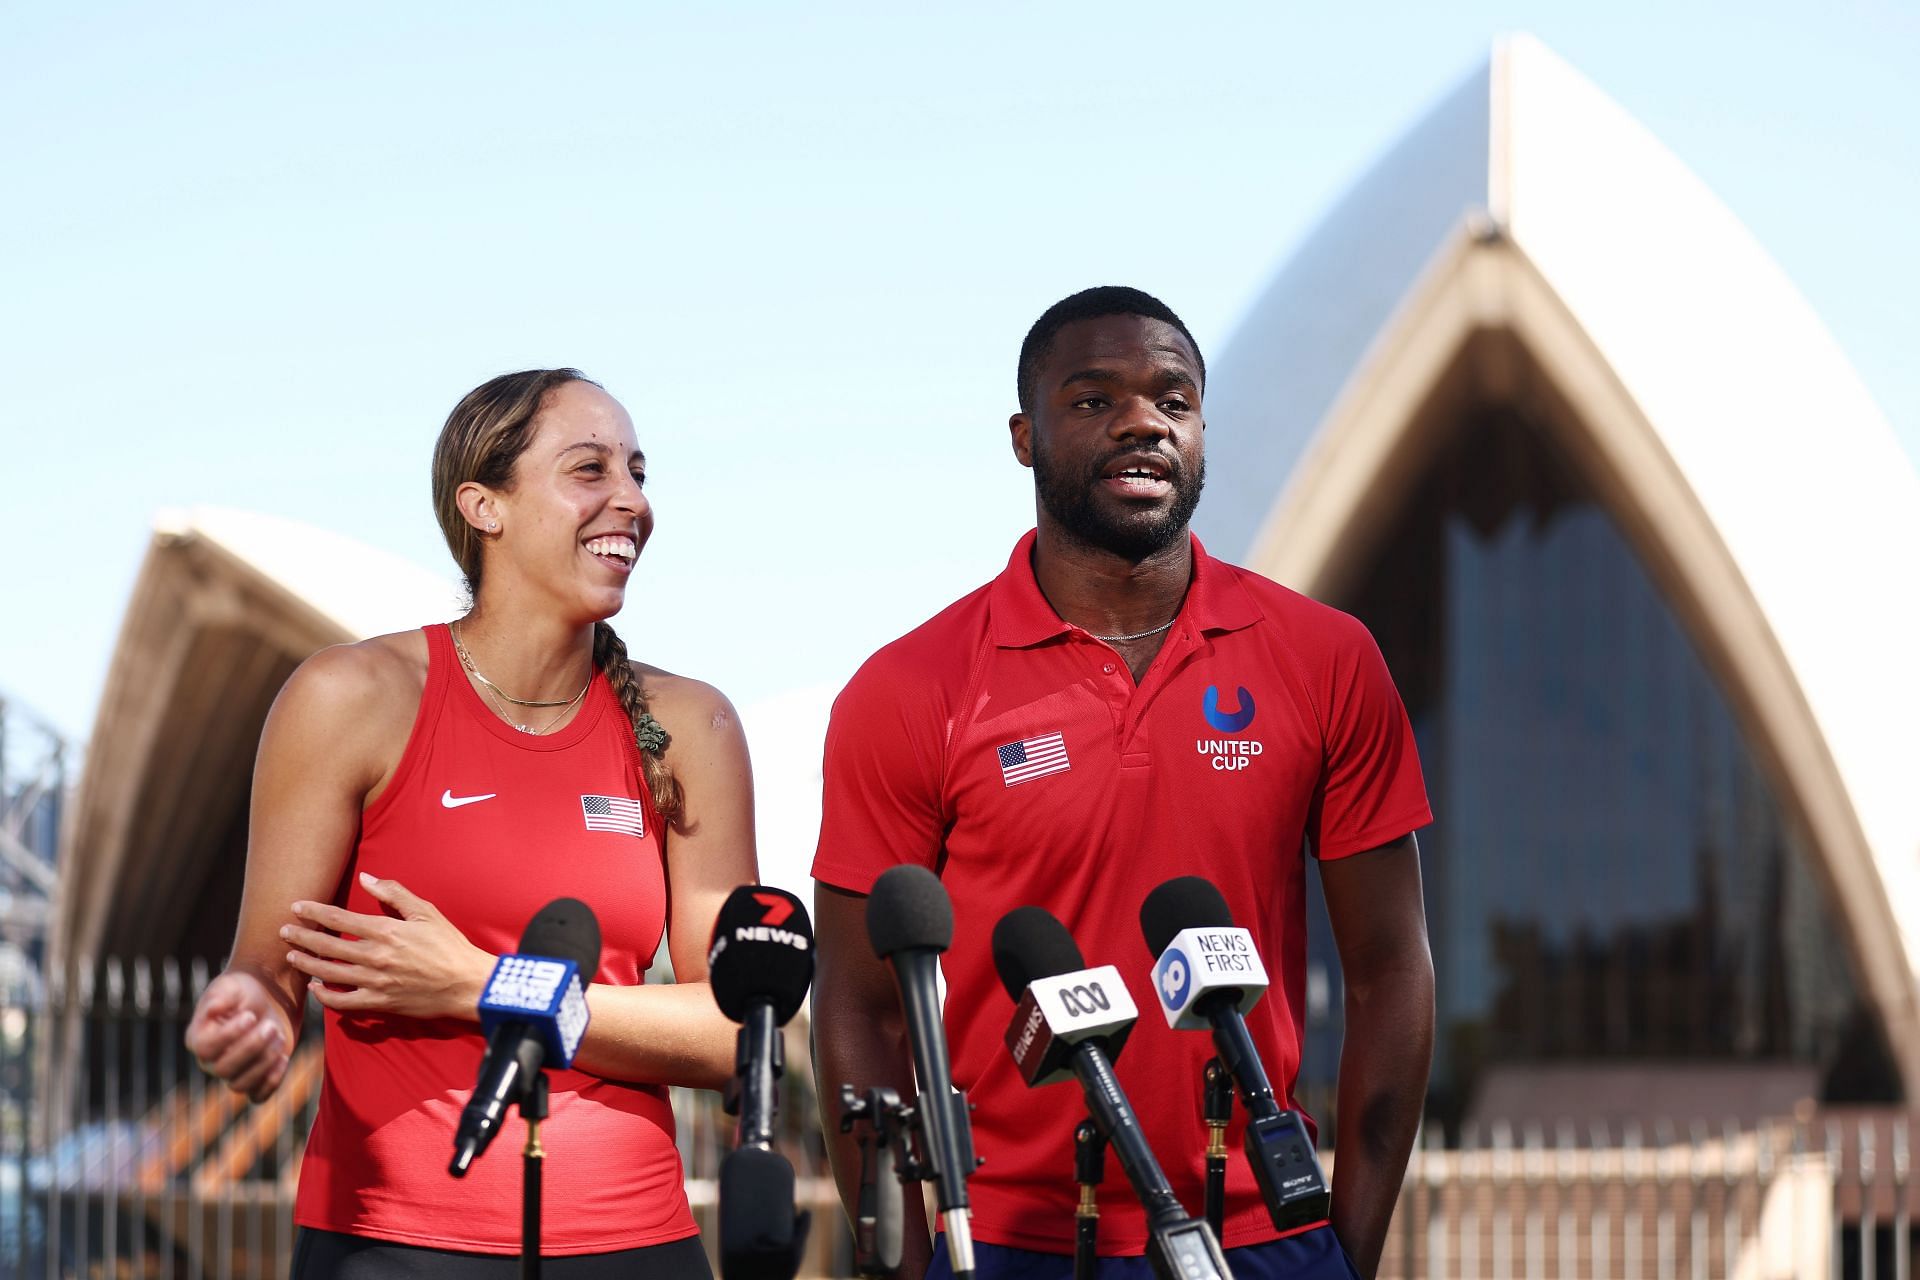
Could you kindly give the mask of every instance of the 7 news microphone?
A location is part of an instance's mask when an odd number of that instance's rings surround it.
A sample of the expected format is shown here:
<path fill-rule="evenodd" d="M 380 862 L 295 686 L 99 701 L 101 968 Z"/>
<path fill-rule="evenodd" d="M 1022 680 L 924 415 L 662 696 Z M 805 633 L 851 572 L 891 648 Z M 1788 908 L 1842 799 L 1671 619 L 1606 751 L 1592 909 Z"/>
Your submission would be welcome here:
<path fill-rule="evenodd" d="M 1024 1079 L 1030 1086 L 1078 1076 L 1092 1120 L 1114 1152 L 1145 1209 L 1149 1228 L 1148 1259 L 1160 1280 L 1226 1280 L 1230 1275 L 1219 1243 L 1205 1222 L 1189 1217 L 1178 1202 L 1110 1065 L 1138 1016 L 1122 977 L 1112 965 L 1088 969 L 1074 940 L 1063 925 L 1043 908 L 1021 907 L 1003 916 L 993 931 L 992 950 L 997 972 L 1017 1007 L 1005 1040 Z"/>
<path fill-rule="evenodd" d="M 968 1207 L 967 1180 L 976 1166 L 967 1098 L 953 1089 L 949 1054 L 938 991 L 938 956 L 950 946 L 954 929 L 951 902 L 937 876 L 922 866 L 903 865 L 884 872 L 873 885 L 864 915 L 870 942 L 877 957 L 891 962 L 903 1006 L 919 1092 L 913 1112 L 921 1132 L 924 1165 L 935 1186 L 937 1207 L 943 1218 L 950 1264 L 956 1277 L 970 1277 L 975 1266 Z M 900 1213 L 897 1188 L 887 1188 L 878 1198 L 875 1236 L 893 1247 L 892 1265 L 898 1264 L 898 1224 L 885 1216 Z"/>
<path fill-rule="evenodd" d="M 1274 1227 L 1284 1231 L 1327 1219 L 1331 1198 L 1302 1115 L 1278 1104 L 1244 1019 L 1269 983 L 1250 931 L 1234 927 L 1232 914 L 1219 890 L 1202 876 L 1171 879 L 1157 887 L 1142 904 L 1140 919 L 1147 946 L 1156 956 L 1152 983 L 1170 1029 L 1211 1029 L 1219 1060 L 1231 1074 L 1249 1115 L 1243 1145 Z"/>
<path fill-rule="evenodd" d="M 734 889 L 717 915 L 708 957 L 709 981 L 720 1011 L 742 1026 L 737 1039 L 735 1080 L 728 1092 L 728 1110 L 737 1112 L 736 1146 L 722 1161 L 719 1180 L 720 1267 L 725 1280 L 791 1280 L 798 1268 L 810 1215 L 795 1211 L 795 1182 L 791 1163 L 772 1148 L 780 1078 L 784 1072 L 784 1044 L 780 1029 L 800 1008 L 811 984 L 814 967 L 813 934 L 806 909 L 794 895 L 767 886 L 749 885 Z"/>
<path fill-rule="evenodd" d="M 509 1108 L 524 1097 L 544 1067 L 569 1067 L 590 1020 L 583 989 L 599 966 L 601 934 L 593 911 L 577 899 L 559 898 L 542 908 L 527 925 L 516 953 L 500 956 L 479 1001 L 482 1029 L 488 1040 L 475 1087 L 457 1125 L 450 1173 L 461 1178 L 497 1134 Z"/>

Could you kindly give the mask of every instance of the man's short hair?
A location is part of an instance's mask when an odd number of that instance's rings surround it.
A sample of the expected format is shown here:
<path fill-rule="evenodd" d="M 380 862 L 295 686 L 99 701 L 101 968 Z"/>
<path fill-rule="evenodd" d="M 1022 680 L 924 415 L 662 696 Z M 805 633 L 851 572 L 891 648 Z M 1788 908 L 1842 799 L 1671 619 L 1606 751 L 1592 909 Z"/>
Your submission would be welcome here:
<path fill-rule="evenodd" d="M 1075 293 L 1053 304 L 1036 320 L 1023 341 L 1017 367 L 1017 397 L 1022 412 L 1032 413 L 1040 365 L 1049 357 L 1060 329 L 1075 322 L 1115 315 L 1130 315 L 1158 320 L 1171 326 L 1189 342 L 1199 363 L 1200 380 L 1204 389 L 1205 365 L 1199 346 L 1180 318 L 1166 305 L 1146 292 L 1126 286 L 1098 286 Z"/>

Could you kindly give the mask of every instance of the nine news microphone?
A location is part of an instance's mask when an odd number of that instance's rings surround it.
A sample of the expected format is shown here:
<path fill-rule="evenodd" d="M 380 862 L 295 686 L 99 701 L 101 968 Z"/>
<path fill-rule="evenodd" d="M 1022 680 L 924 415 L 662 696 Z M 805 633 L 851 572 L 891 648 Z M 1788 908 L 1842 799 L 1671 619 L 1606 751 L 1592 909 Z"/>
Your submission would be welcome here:
<path fill-rule="evenodd" d="M 938 877 L 922 866 L 906 865 L 890 869 L 874 882 L 864 916 L 874 954 L 892 963 L 904 1010 L 919 1093 L 914 1110 L 921 1132 L 924 1161 L 935 1184 L 937 1206 L 943 1217 L 951 1266 L 957 1276 L 971 1275 L 975 1267 L 968 1211 L 967 1180 L 976 1165 L 967 1100 L 952 1088 L 949 1053 L 937 987 L 938 956 L 950 946 L 954 929 L 951 902 Z M 897 1211 L 897 1200 L 881 1200 L 883 1211 Z"/>
<path fill-rule="evenodd" d="M 710 985 L 722 1013 L 742 1026 L 737 1041 L 735 1080 L 727 1092 L 728 1109 L 738 1115 L 735 1149 L 723 1159 L 719 1181 L 720 1269 L 725 1280 L 790 1280 L 798 1268 L 810 1216 L 796 1212 L 794 1174 L 787 1159 L 772 1149 L 779 1080 L 784 1071 L 784 1045 L 779 1028 L 795 1015 L 808 993 L 814 970 L 813 934 L 806 909 L 794 895 L 769 887 L 751 884 L 733 890 L 717 916 L 708 957 Z"/>
<path fill-rule="evenodd" d="M 478 1005 L 487 1045 L 475 1089 L 461 1115 L 454 1138 L 455 1152 L 449 1172 L 460 1178 L 496 1136 L 509 1107 L 517 1101 L 544 1067 L 569 1067 L 590 1020 L 583 989 L 599 966 L 601 934 L 592 910 L 576 899 L 560 898 L 543 907 L 528 924 L 516 953 L 499 957 Z"/>
<path fill-rule="evenodd" d="M 1157 956 L 1152 981 L 1168 1026 L 1174 1029 L 1211 1029 L 1218 1056 L 1235 1081 L 1250 1118 L 1244 1137 L 1245 1151 L 1275 1228 L 1285 1231 L 1328 1218 L 1330 1193 L 1302 1115 L 1278 1104 L 1243 1017 L 1269 985 L 1266 972 L 1248 931 L 1234 926 L 1230 910 L 1216 886 L 1204 878 L 1191 876 L 1172 879 L 1158 886 L 1143 903 L 1139 917 L 1148 948 Z"/>
<path fill-rule="evenodd" d="M 1110 1066 L 1138 1013 L 1115 967 L 1086 968 L 1078 947 L 1064 926 L 1043 908 L 1021 907 L 1003 916 L 992 933 L 992 951 L 998 974 L 1017 1007 L 1005 1040 L 1028 1085 L 1044 1084 L 1072 1074 L 1079 1078 L 1091 1118 L 1118 1158 L 1147 1214 L 1149 1230 L 1148 1258 L 1161 1280 L 1226 1280 L 1230 1275 L 1218 1242 L 1205 1222 L 1190 1218 L 1180 1206 Z"/>

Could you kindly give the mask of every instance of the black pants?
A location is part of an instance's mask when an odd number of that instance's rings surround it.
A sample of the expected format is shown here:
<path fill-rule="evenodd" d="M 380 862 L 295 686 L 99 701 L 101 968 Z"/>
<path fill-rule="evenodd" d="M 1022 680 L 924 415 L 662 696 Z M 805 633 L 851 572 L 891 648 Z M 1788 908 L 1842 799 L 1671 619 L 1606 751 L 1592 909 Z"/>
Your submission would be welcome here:
<path fill-rule="evenodd" d="M 301 1227 L 297 1235 L 291 1271 L 292 1280 L 518 1280 L 520 1262 L 519 1256 L 470 1253 L 405 1245 Z M 636 1280 L 712 1280 L 712 1272 L 699 1236 L 665 1244 L 599 1254 L 543 1257 L 541 1264 L 543 1280 Z"/>

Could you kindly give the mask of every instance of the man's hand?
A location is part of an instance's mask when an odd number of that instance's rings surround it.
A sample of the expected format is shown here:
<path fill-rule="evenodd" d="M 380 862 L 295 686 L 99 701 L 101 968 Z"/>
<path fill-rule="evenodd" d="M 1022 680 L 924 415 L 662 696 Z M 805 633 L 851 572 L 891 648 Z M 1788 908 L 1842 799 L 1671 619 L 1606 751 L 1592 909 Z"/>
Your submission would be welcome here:
<path fill-rule="evenodd" d="M 297 902 L 291 907 L 300 924 L 283 926 L 279 936 L 295 948 L 286 959 L 292 967 L 309 976 L 311 992 L 323 1006 L 340 1012 L 394 1014 L 423 1018 L 477 1018 L 478 1001 L 496 958 L 473 944 L 432 905 L 393 880 L 380 880 L 363 873 L 360 884 L 391 913 L 374 917 L 320 902 Z"/>

